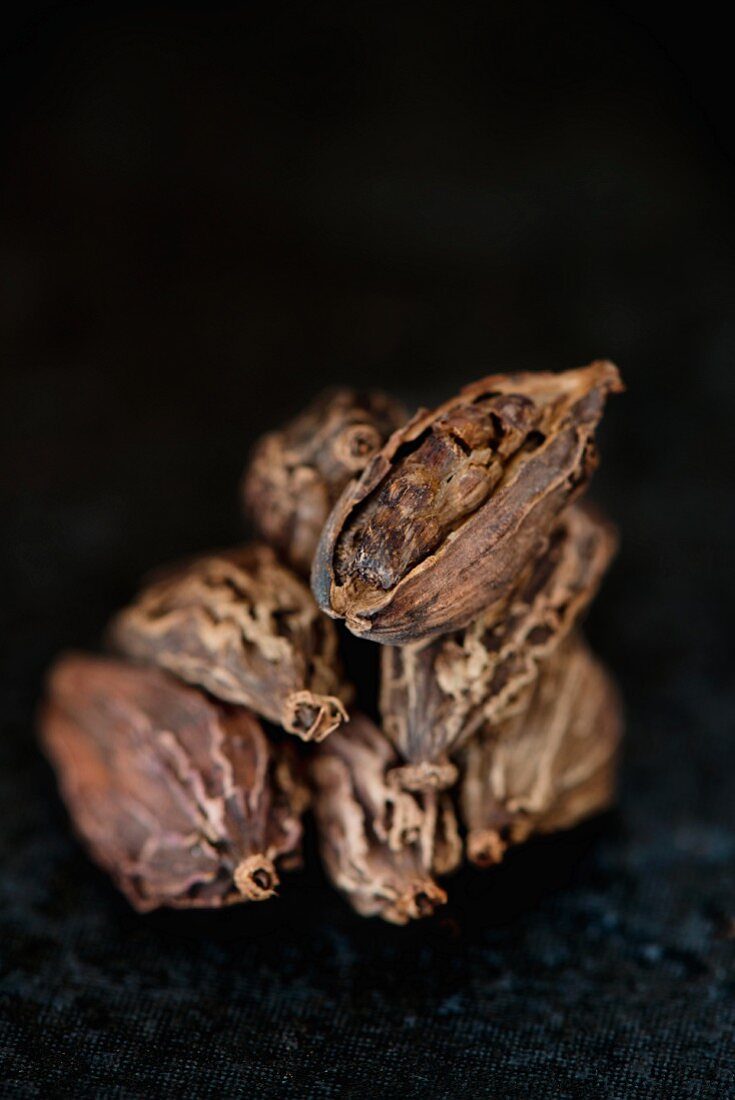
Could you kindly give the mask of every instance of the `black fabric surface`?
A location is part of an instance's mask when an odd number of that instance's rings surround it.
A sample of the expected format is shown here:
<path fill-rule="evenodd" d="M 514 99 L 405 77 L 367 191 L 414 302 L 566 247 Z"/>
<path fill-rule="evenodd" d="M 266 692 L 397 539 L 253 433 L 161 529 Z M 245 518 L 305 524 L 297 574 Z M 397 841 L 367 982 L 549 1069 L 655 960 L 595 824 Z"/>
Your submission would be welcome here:
<path fill-rule="evenodd" d="M 3 419 L 0 674 L 0 1091 L 10 1096 L 648 1098 L 735 1097 L 735 831 L 732 682 L 735 281 L 732 148 L 726 106 L 726 38 L 702 8 L 658 22 L 645 5 L 270 5 L 258 9 L 24 4 L 3 43 L 7 135 L 0 224 Z M 387 386 L 412 402 L 431 402 L 490 370 L 569 367 L 600 355 L 619 361 L 629 392 L 611 402 L 594 493 L 622 526 L 623 550 L 588 621 L 590 638 L 621 681 L 629 718 L 619 810 L 568 834 L 530 844 L 493 872 L 464 871 L 449 881 L 450 903 L 438 918 L 400 930 L 356 917 L 325 882 L 308 839 L 308 869 L 286 879 L 278 901 L 217 914 L 134 914 L 77 845 L 32 731 L 43 671 L 60 648 L 97 645 L 104 622 L 151 565 L 242 537 L 235 488 L 250 443 L 330 381 Z"/>

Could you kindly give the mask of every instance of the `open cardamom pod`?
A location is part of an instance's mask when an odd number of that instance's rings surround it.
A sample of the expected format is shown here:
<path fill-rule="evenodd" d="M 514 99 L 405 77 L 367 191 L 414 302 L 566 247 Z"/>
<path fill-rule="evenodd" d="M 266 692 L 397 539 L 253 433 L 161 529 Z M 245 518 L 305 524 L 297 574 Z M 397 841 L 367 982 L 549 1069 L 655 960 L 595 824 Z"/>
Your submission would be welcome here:
<path fill-rule="evenodd" d="M 219 704 L 157 669 L 137 667 L 118 660 L 78 655 L 61 656 L 50 674 L 46 701 L 40 715 L 40 736 L 53 766 L 74 825 L 96 862 L 110 874 L 135 908 L 143 912 L 159 907 L 214 907 L 271 897 L 279 881 L 276 865 L 295 866 L 300 862 L 301 816 L 308 802 L 307 790 L 298 779 L 290 746 L 276 747 L 268 741 L 258 720 L 248 710 Z"/>
<path fill-rule="evenodd" d="M 464 629 L 434 640 L 400 647 L 383 647 L 380 702 L 383 727 L 406 762 L 395 775 L 409 789 L 451 785 L 455 771 L 446 756 L 484 724 L 496 725 L 524 704 L 541 665 L 569 633 L 595 595 L 617 547 L 616 530 L 594 509 L 576 504 L 563 513 L 546 542 L 543 553 L 526 568 L 506 604 L 499 610 L 495 605 Z"/>
<path fill-rule="evenodd" d="M 111 624 L 109 636 L 114 648 L 135 660 L 158 665 L 227 702 L 244 705 L 305 740 L 321 740 L 347 718 L 343 700 L 349 694 L 340 677 L 336 630 L 317 609 L 308 587 L 278 561 L 272 549 L 257 543 L 235 550 L 216 553 L 190 561 L 155 579 Z"/>
<path fill-rule="evenodd" d="M 347 388 L 326 390 L 299 415 L 280 430 L 268 433 L 256 444 L 242 483 L 244 509 L 261 537 L 277 548 L 294 569 L 308 577 L 319 537 L 331 509 L 347 483 L 361 474 L 370 459 L 384 444 L 392 432 L 407 420 L 407 413 L 398 402 L 382 392 L 361 393 Z"/>
<path fill-rule="evenodd" d="M 579 635 L 571 635 L 547 662 L 537 680 L 526 710 L 479 732 L 464 747 L 460 795 L 461 815 L 467 830 L 467 856 L 473 863 L 483 866 L 499 862 L 509 846 L 526 840 L 530 835 L 568 828 L 612 805 L 615 792 L 617 753 L 622 735 L 622 711 L 617 691 L 607 672 L 595 658 Z"/>
<path fill-rule="evenodd" d="M 446 874 L 457 866 L 461 858 L 461 846 L 454 809 L 448 795 L 432 791 L 418 796 L 400 789 L 387 778 L 388 770 L 397 762 L 393 746 L 365 716 L 353 715 L 349 723 L 316 749 L 309 762 L 314 791 L 313 802 L 324 865 L 334 885 L 345 894 L 355 910 L 363 915 L 378 915 L 391 923 L 404 924 L 410 919 L 428 916 L 447 899 L 444 891 L 434 882 L 433 874 Z"/>
<path fill-rule="evenodd" d="M 537 555 L 561 511 L 583 489 L 596 463 L 593 438 L 608 394 L 622 388 L 617 368 L 602 361 L 561 374 L 535 373 L 490 376 L 463 389 L 459 395 L 431 412 L 421 411 L 391 437 L 357 481 L 347 485 L 324 527 L 312 570 L 312 587 L 320 607 L 335 618 L 343 618 L 352 633 L 383 643 L 401 645 L 468 626 L 480 609 L 504 603 L 517 580 L 518 574 Z"/>

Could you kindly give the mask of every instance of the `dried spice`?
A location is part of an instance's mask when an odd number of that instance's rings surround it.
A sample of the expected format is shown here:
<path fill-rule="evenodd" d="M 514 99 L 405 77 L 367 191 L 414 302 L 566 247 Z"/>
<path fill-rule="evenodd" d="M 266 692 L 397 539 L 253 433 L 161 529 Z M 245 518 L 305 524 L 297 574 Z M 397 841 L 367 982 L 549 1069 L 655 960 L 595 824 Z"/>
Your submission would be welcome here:
<path fill-rule="evenodd" d="M 52 669 L 40 724 L 42 741 L 56 771 L 64 798 L 77 830 L 97 862 L 110 873 L 135 908 L 143 912 L 161 906 L 214 907 L 271 897 L 279 880 L 275 864 L 285 867 L 299 865 L 302 817 L 308 794 L 296 777 L 290 745 L 277 748 L 268 742 L 259 721 L 248 710 L 219 704 L 155 668 L 136 667 L 117 660 L 71 655 L 61 658 Z"/>
<path fill-rule="evenodd" d="M 614 795 L 617 751 L 622 735 L 622 715 L 618 696 L 611 679 L 578 635 L 572 635 L 548 661 L 537 681 L 526 710 L 475 736 L 465 747 L 460 795 L 462 819 L 467 829 L 467 855 L 471 861 L 484 866 L 499 862 L 508 846 L 522 842 L 532 834 L 565 829 L 610 806 Z"/>
<path fill-rule="evenodd" d="M 347 718 L 343 700 L 348 693 L 340 679 L 335 628 L 319 612 L 307 587 L 278 561 L 270 548 L 252 544 L 236 550 L 214 554 L 191 561 L 154 581 L 113 620 L 109 636 L 114 647 L 131 658 L 160 666 L 227 702 L 245 705 L 305 740 L 321 740 Z"/>
<path fill-rule="evenodd" d="M 395 429 L 405 422 L 407 415 L 401 404 L 381 392 L 362 393 L 346 388 L 325 391 L 299 415 L 282 429 L 267 434 L 257 444 L 243 479 L 242 492 L 245 509 L 260 536 L 276 547 L 297 571 L 308 576 L 321 531 L 332 507 L 348 482 L 359 475 Z"/>
<path fill-rule="evenodd" d="M 262 437 L 242 481 L 243 502 L 264 542 L 201 556 L 156 575 L 110 625 L 110 642 L 127 660 L 64 656 L 51 672 L 40 732 L 77 830 L 135 907 L 215 907 L 272 896 L 281 870 L 300 863 L 301 816 L 311 800 L 326 872 L 357 912 L 400 924 L 429 915 L 447 899 L 436 879 L 459 866 L 463 853 L 456 806 L 462 813 L 468 859 L 482 866 L 500 861 L 507 847 L 538 833 L 566 828 L 611 804 L 623 720 L 614 684 L 586 647 L 577 627 L 616 550 L 616 531 L 597 511 L 576 503 L 597 463 L 593 438 L 608 396 L 623 389 L 615 366 L 602 361 L 562 374 L 493 375 L 469 386 L 433 412 L 422 410 L 407 424 L 401 407 L 385 395 L 342 389 L 324 394 L 283 429 Z M 349 721 L 345 706 L 353 697 L 340 668 L 338 641 L 355 643 L 346 652 L 370 710 L 374 694 L 368 649 L 322 613 L 344 621 L 353 635 L 381 643 L 380 729 L 359 712 Z M 302 746 L 263 729 L 256 713 L 313 744 Z M 312 591 L 300 579 L 311 568 Z"/>
<path fill-rule="evenodd" d="M 614 529 L 597 511 L 575 505 L 564 513 L 548 540 L 544 553 L 527 568 L 505 607 L 482 614 L 467 628 L 436 640 L 402 647 L 382 647 L 381 705 L 383 727 L 407 763 L 397 771 L 397 779 L 410 789 L 452 784 L 456 774 L 446 756 L 484 724 L 496 725 L 525 704 L 540 667 L 568 634 L 594 596 L 618 544 Z"/>
<path fill-rule="evenodd" d="M 559 513 L 584 487 L 596 463 L 593 439 L 608 394 L 622 389 L 618 372 L 610 362 L 596 362 L 585 368 L 558 374 L 541 373 L 491 376 L 469 386 L 433 412 L 421 412 L 393 435 L 356 482 L 347 486 L 328 519 L 314 561 L 311 583 L 319 604 L 332 617 L 343 618 L 353 633 L 382 643 L 403 644 L 466 627 L 481 609 L 504 603 L 528 562 L 537 556 Z"/>
<path fill-rule="evenodd" d="M 396 761 L 395 751 L 385 737 L 365 716 L 357 715 L 315 751 L 309 767 L 314 786 L 314 806 L 323 860 L 334 885 L 345 893 L 353 907 L 362 915 L 378 915 L 388 921 L 404 925 L 409 919 L 429 916 L 447 897 L 432 875 L 448 873 L 459 864 L 462 849 L 453 807 L 447 794 L 414 795 L 400 789 L 386 777 Z"/>

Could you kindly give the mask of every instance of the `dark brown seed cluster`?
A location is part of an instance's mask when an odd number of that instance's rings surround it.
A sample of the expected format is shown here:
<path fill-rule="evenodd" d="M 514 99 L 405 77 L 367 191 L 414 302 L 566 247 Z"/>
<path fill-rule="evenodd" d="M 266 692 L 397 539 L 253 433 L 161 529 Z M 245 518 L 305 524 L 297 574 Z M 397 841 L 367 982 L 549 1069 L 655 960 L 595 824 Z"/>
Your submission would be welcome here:
<path fill-rule="evenodd" d="M 438 880 L 467 859 L 481 867 L 499 861 L 508 847 L 538 833 L 567 828 L 612 803 L 622 720 L 615 686 L 585 645 L 578 625 L 617 549 L 615 529 L 595 509 L 577 502 L 596 464 L 594 434 L 608 395 L 622 389 L 615 366 L 601 361 L 563 374 L 495 375 L 473 384 L 432 412 L 420 411 L 408 423 L 400 404 L 385 395 L 344 389 L 326 392 L 282 430 L 267 434 L 256 447 L 243 479 L 243 503 L 261 541 L 202 556 L 159 572 L 113 620 L 106 636 L 116 657 L 61 656 L 50 674 L 39 727 L 77 833 L 135 907 L 215 907 L 273 896 L 281 872 L 299 865 L 302 815 L 311 804 L 326 872 L 357 912 L 400 924 L 429 915 L 448 898 Z M 336 617 L 360 638 L 381 643 L 380 728 L 353 706 L 355 692 L 343 677 Z"/>

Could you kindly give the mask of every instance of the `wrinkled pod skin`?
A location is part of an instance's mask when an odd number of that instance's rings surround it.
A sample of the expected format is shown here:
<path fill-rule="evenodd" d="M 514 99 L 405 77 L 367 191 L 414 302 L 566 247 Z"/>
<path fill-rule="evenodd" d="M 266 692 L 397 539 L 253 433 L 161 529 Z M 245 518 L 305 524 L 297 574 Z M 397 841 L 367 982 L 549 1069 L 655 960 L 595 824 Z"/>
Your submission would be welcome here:
<path fill-rule="evenodd" d="M 388 772 L 397 761 L 394 750 L 381 731 L 362 715 L 354 715 L 350 722 L 312 752 L 309 767 L 313 790 L 313 805 L 322 857 L 329 877 L 358 913 L 399 924 L 430 915 L 446 901 L 446 895 L 432 877 L 450 872 L 459 864 L 462 850 L 453 806 L 447 794 L 414 795 L 389 782 Z"/>
<path fill-rule="evenodd" d="M 256 444 L 242 482 L 242 496 L 245 512 L 261 537 L 275 547 L 296 571 L 308 578 L 319 537 L 330 511 L 347 483 L 360 475 L 372 457 L 384 444 L 392 432 L 407 420 L 407 412 L 397 401 L 385 394 L 375 391 L 363 393 L 347 388 L 326 390 L 299 415 L 281 429 L 267 434 Z"/>
<path fill-rule="evenodd" d="M 484 724 L 496 725 L 524 706 L 540 668 L 572 630 L 595 595 L 618 546 L 616 531 L 597 509 L 574 504 L 561 517 L 546 542 L 543 553 L 526 568 L 504 607 L 482 614 L 465 629 L 432 641 L 399 647 L 383 647 L 380 701 L 383 728 L 407 763 L 397 770 L 396 778 L 409 789 L 451 785 L 457 772 L 447 757 Z"/>
<path fill-rule="evenodd" d="M 211 554 L 181 565 L 153 580 L 128 607 L 113 619 L 108 636 L 112 648 L 137 661 L 155 664 L 204 689 L 222 701 L 246 706 L 306 741 L 321 740 L 347 718 L 344 702 L 350 693 L 341 680 L 335 627 L 318 611 L 310 591 L 292 572 L 280 564 L 271 548 L 255 543 L 232 551 Z"/>
<path fill-rule="evenodd" d="M 108 872 L 133 906 L 142 913 L 163 906 L 179 908 L 215 908 L 238 902 L 264 900 L 272 896 L 279 881 L 277 868 L 300 865 L 301 816 L 308 802 L 307 788 L 298 780 L 291 745 L 277 747 L 268 742 L 259 721 L 248 710 L 219 704 L 158 669 L 137 667 L 118 660 L 72 654 L 61 657 L 52 669 L 38 723 L 42 744 L 53 766 L 73 825 L 95 861 Z"/>
<path fill-rule="evenodd" d="M 460 790 L 461 817 L 467 830 L 467 858 L 481 867 L 500 862 L 509 846 L 523 842 L 535 833 L 547 833 L 569 828 L 611 806 L 615 797 L 618 752 L 623 730 L 622 709 L 615 685 L 579 635 L 572 635 L 547 662 L 536 682 L 526 710 L 494 726 L 487 726 L 468 742 L 463 751 Z"/>
<path fill-rule="evenodd" d="M 537 373 L 491 376 L 469 386 L 433 412 L 420 412 L 404 427 L 395 432 L 356 482 L 349 484 L 332 511 L 320 539 L 312 571 L 312 587 L 320 607 L 335 618 L 343 618 L 353 634 L 386 644 L 403 645 L 466 627 L 480 610 L 504 603 L 522 571 L 539 552 L 561 511 L 583 490 L 596 464 L 593 436 L 609 393 L 623 389 L 616 367 L 607 361 L 559 374 Z"/>

